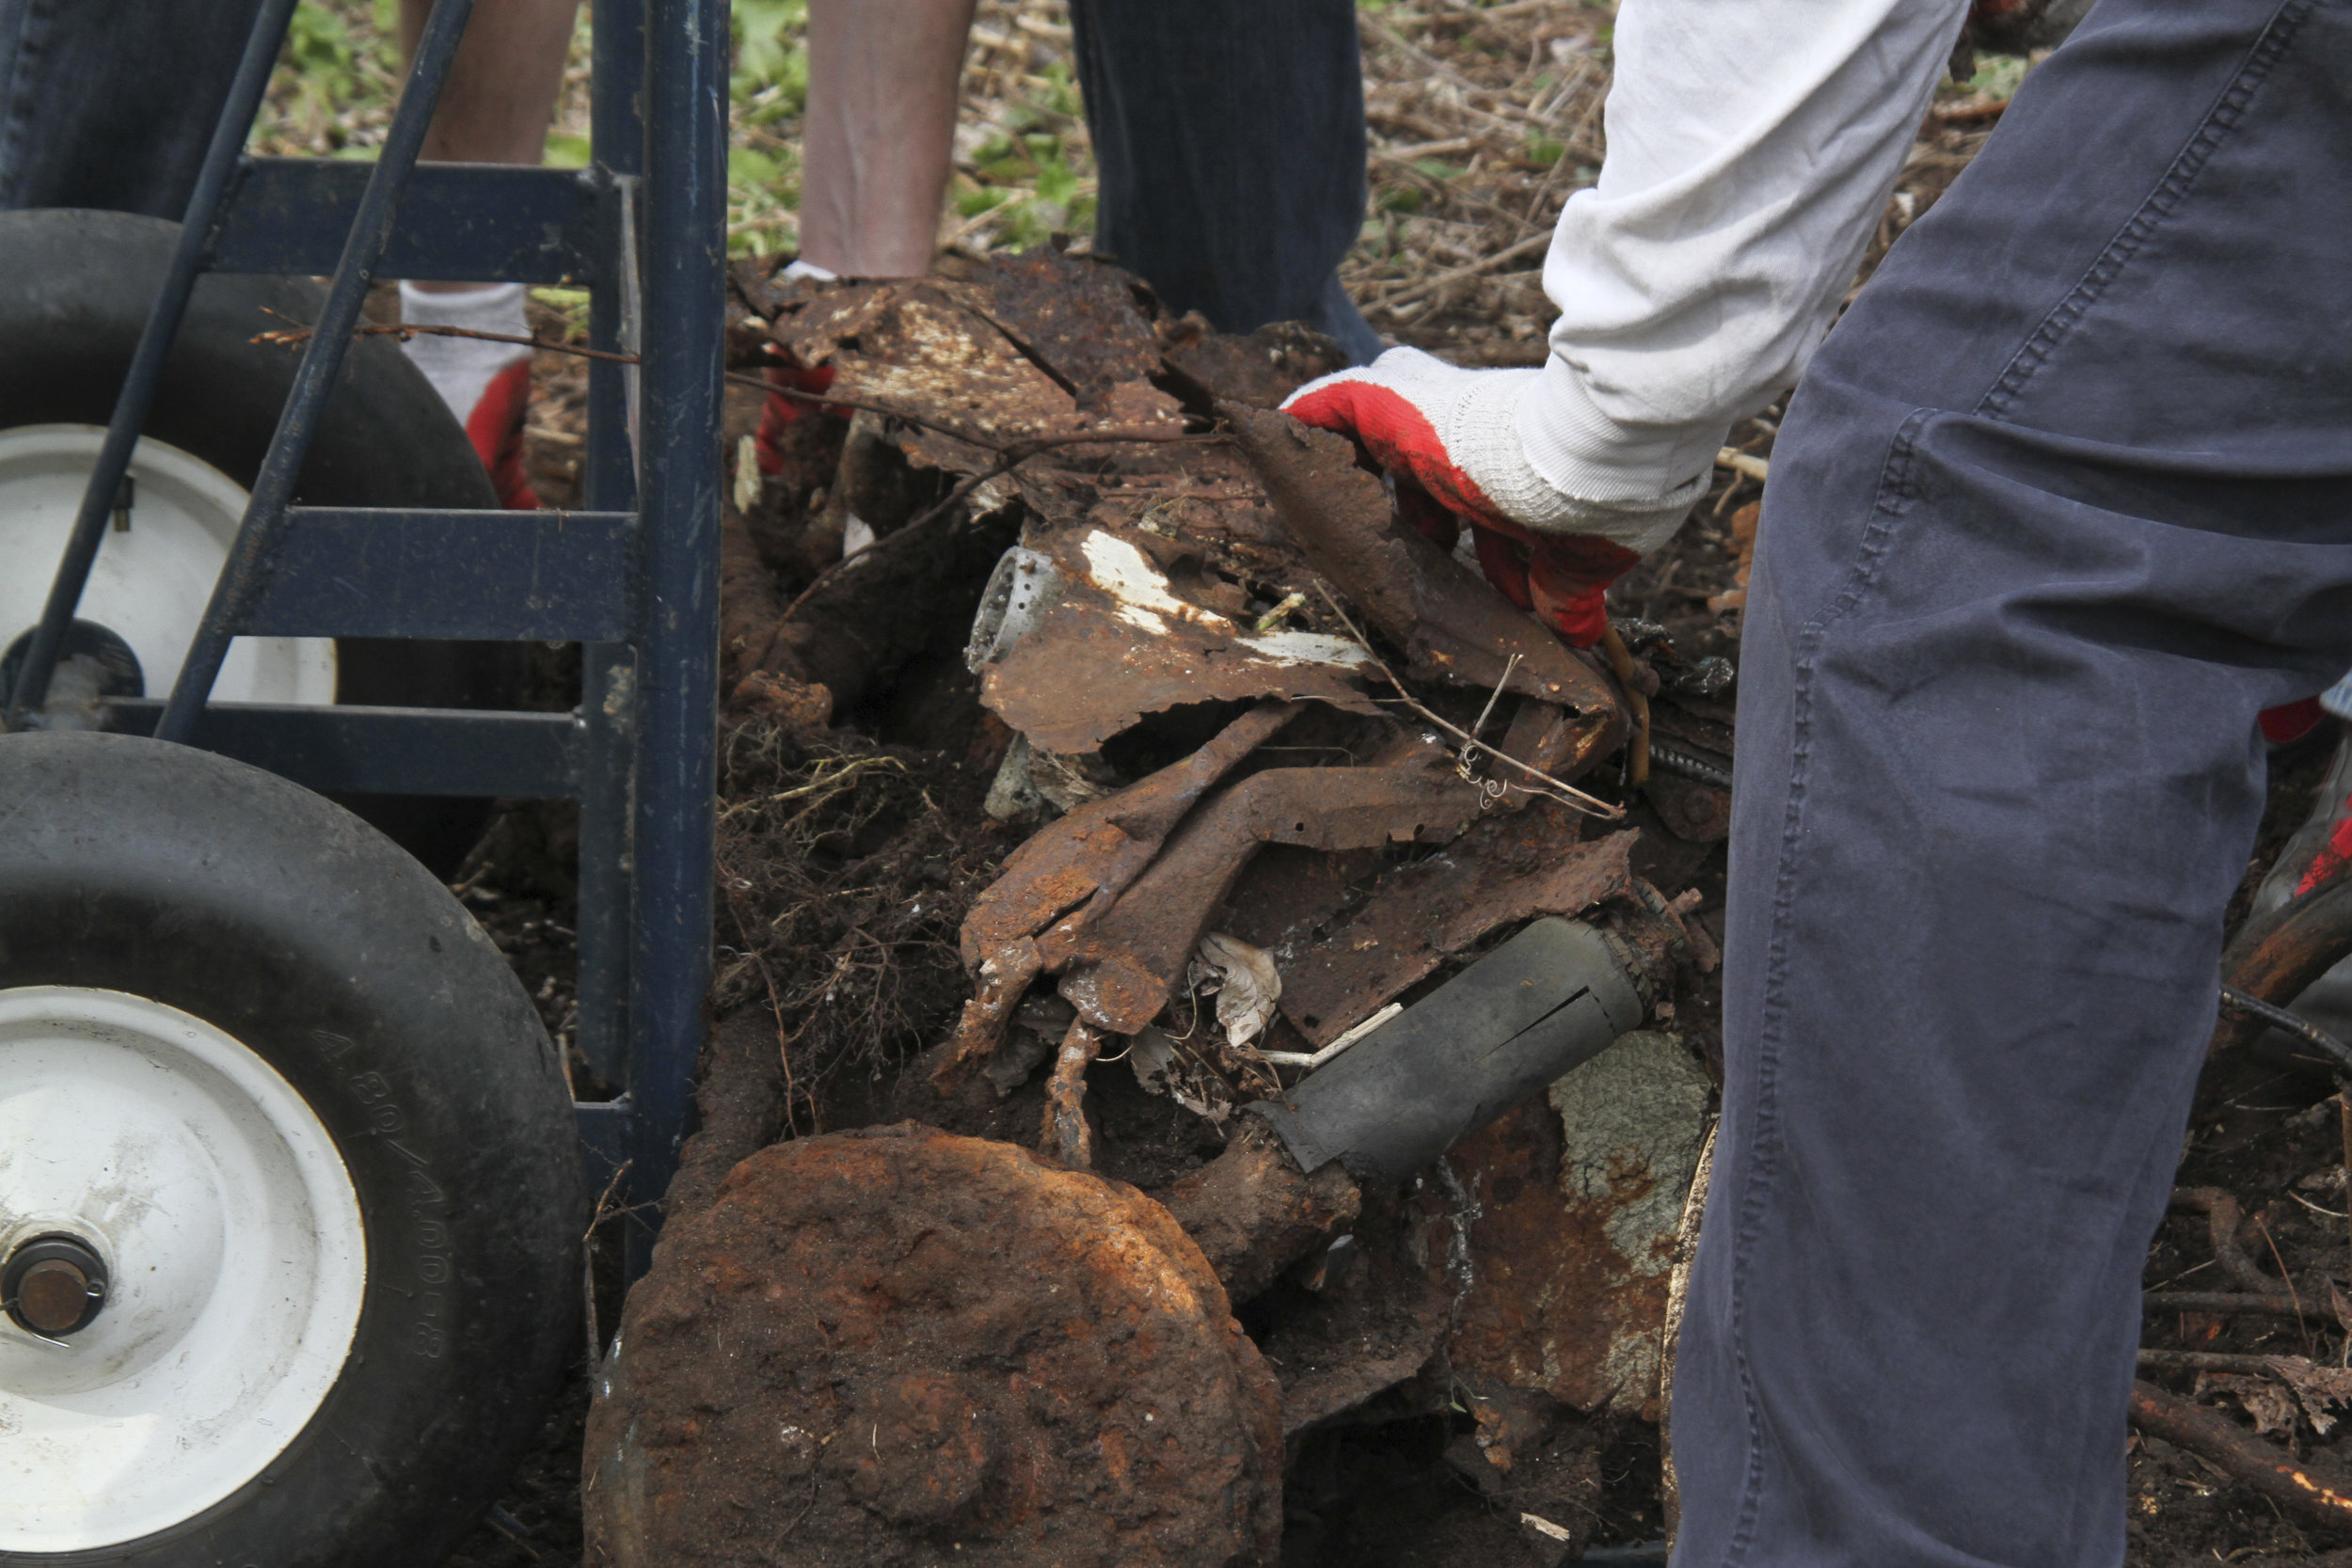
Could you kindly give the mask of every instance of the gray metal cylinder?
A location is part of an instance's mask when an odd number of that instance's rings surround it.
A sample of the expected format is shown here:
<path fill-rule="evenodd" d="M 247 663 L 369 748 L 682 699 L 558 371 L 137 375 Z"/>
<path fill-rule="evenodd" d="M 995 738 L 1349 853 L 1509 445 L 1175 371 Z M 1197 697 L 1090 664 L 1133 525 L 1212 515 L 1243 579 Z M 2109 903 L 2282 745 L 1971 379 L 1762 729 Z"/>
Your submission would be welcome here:
<path fill-rule="evenodd" d="M 1359 1179 L 1403 1180 L 1645 1022 L 1646 1007 L 1615 945 L 1600 930 L 1581 921 L 1548 916 L 1537 920 L 1279 1098 L 1247 1107 L 1271 1123 L 1301 1167 L 1310 1174 L 1335 1158 Z"/>

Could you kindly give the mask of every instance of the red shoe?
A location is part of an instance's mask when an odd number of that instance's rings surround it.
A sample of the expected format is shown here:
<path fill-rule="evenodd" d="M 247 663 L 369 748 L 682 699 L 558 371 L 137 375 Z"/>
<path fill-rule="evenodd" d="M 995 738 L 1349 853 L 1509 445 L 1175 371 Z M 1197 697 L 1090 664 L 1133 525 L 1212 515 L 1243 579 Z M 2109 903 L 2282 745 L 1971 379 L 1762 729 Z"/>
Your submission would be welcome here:
<path fill-rule="evenodd" d="M 769 367 L 765 377 L 773 388 L 765 399 L 760 422 L 755 436 L 755 450 L 761 471 L 771 476 L 781 471 L 785 466 L 782 445 L 788 429 L 800 420 L 820 413 L 845 417 L 848 410 L 810 401 L 806 393 L 820 397 L 830 390 L 836 373 L 831 365 L 813 369 L 780 365 Z"/>
<path fill-rule="evenodd" d="M 503 508 L 511 510 L 536 510 L 543 505 L 526 476 L 524 429 L 530 400 L 532 361 L 526 356 L 516 360 L 493 377 L 466 421 L 467 434 L 488 473 Z"/>
<path fill-rule="evenodd" d="M 513 283 L 453 292 L 421 290 L 405 281 L 400 287 L 403 322 L 409 325 L 448 326 L 497 335 L 493 338 L 421 334 L 404 341 L 404 352 L 433 385 L 469 436 L 504 509 L 535 510 L 542 504 L 525 475 L 524 427 L 530 401 L 531 355 L 529 349 L 495 338 L 529 339 L 523 285 Z"/>

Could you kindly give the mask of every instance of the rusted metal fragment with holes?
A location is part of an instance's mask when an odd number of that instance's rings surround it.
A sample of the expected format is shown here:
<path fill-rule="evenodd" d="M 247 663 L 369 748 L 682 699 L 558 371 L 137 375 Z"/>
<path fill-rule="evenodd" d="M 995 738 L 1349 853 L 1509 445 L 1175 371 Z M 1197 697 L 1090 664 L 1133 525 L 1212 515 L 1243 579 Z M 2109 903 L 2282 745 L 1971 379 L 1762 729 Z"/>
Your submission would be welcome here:
<path fill-rule="evenodd" d="M 1371 1015 L 1389 1000 L 1506 924 L 1538 914 L 1574 915 L 1630 890 L 1629 851 L 1638 835 L 1629 830 L 1583 844 L 1574 816 L 1549 802 L 1538 802 L 1523 813 L 1486 819 L 1443 852 L 1391 871 L 1375 883 L 1355 918 L 1286 971 L 1280 1005 L 1285 1016 L 1315 1045 L 1324 1045 Z"/>
<path fill-rule="evenodd" d="M 1036 746 L 1060 753 L 1089 752 L 1148 714 L 1192 703 L 1273 698 L 1316 698 L 1354 712 L 1377 716 L 1380 711 L 1359 689 L 1370 656 L 1350 640 L 1281 628 L 1260 634 L 1232 617 L 1184 596 L 1137 539 L 1107 529 L 1085 526 L 1061 534 L 1052 553 L 1052 602 L 1033 626 L 982 673 L 981 701 Z"/>
<path fill-rule="evenodd" d="M 977 898 L 961 929 L 961 957 L 980 983 L 948 1041 L 932 1054 L 931 1080 L 944 1093 L 961 1086 L 994 1050 L 1010 1015 L 1032 980 L 1049 965 L 1038 940 L 1046 937 L 1057 960 L 1067 956 L 1070 932 L 1110 907 L 1134 880 L 1191 806 L 1230 769 L 1296 715 L 1292 705 L 1268 704 L 1238 718 L 1207 745 L 1112 797 L 1089 803 L 1035 833 L 1008 859 L 1001 877 Z"/>
<path fill-rule="evenodd" d="M 1160 348 L 1138 303 L 1139 279 L 1106 262 L 1041 246 L 1017 257 L 993 257 L 975 262 L 958 257 L 942 267 L 946 276 L 933 285 L 997 327 L 1018 350 L 1066 388 L 1083 410 L 1100 413 L 1121 384 L 1147 382 L 1160 369 Z"/>
<path fill-rule="evenodd" d="M 1151 1022 L 1174 993 L 1212 914 L 1260 846 L 1277 843 L 1336 850 L 1451 839 L 1478 812 L 1480 794 L 1450 770 L 1404 764 L 1385 767 L 1269 769 L 1239 782 L 1202 805 L 1110 910 L 1073 932 L 1061 993 L 1101 1028 L 1130 1035 Z M 1046 955 L 1049 969 L 1065 967 L 1056 953 Z"/>
<path fill-rule="evenodd" d="M 986 444 L 1075 433 L 1101 426 L 1181 428 L 1181 405 L 1148 381 L 1152 362 L 1131 355 L 1104 356 L 1079 367 L 1078 381 L 1009 330 L 982 292 L 947 281 L 915 281 L 846 285 L 816 295 L 776 319 L 771 336 L 800 365 L 834 371 L 829 396 L 873 405 Z M 968 442 L 961 451 L 932 450 L 931 457 L 985 460 Z M 1103 383 L 1100 374 L 1125 367 L 1137 373 L 1114 383 Z"/>

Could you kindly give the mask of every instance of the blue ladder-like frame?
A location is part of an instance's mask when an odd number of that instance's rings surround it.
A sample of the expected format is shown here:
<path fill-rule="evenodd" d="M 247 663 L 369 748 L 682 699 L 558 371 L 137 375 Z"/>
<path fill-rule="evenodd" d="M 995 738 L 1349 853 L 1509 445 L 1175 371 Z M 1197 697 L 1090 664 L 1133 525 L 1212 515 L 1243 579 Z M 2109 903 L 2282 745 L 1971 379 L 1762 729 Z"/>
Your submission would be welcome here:
<path fill-rule="evenodd" d="M 437 0 L 384 148 L 374 165 L 242 155 L 295 0 L 265 0 L 188 209 L 178 249 L 137 351 L 16 689 L 11 723 L 40 704 L 196 277 L 204 271 L 333 276 L 325 303 L 221 578 L 169 700 L 117 700 L 113 725 L 238 757 L 316 790 L 571 799 L 581 805 L 578 987 L 580 1045 L 595 1072 L 625 1088 L 616 1101 L 577 1106 L 589 1179 L 599 1186 L 620 1170 L 624 1198 L 644 1205 L 665 1190 L 686 1128 L 709 974 L 729 9 L 725 0 L 596 0 L 591 168 L 582 171 L 417 163 L 417 152 L 474 0 Z M 566 284 L 590 290 L 590 347 L 639 355 L 636 367 L 598 358 L 590 363 L 583 513 L 311 509 L 290 505 L 292 489 L 371 282 L 391 277 Z M 208 703 L 229 640 L 239 635 L 580 641 L 583 646 L 582 699 L 571 714 Z M 643 1272 L 654 1227 L 628 1226 L 628 1273 Z"/>

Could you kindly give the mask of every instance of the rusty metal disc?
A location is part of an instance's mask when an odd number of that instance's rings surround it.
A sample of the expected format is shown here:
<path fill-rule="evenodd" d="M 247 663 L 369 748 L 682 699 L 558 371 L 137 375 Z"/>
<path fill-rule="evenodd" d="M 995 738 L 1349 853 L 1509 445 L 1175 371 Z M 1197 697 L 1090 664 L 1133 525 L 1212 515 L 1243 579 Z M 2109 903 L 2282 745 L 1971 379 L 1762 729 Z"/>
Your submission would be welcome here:
<path fill-rule="evenodd" d="M 707 1212 L 672 1221 L 650 1273 L 628 1297 L 618 1354 L 590 1418 L 583 1470 L 590 1561 L 636 1568 L 683 1562 L 964 1564 L 1230 1568 L 1273 1562 L 1279 1544 L 1282 1453 L 1277 1381 L 1232 1317 L 1226 1294 L 1197 1247 L 1161 1206 L 1124 1184 L 1050 1164 L 1025 1149 L 903 1123 L 765 1148 L 735 1169 Z"/>

